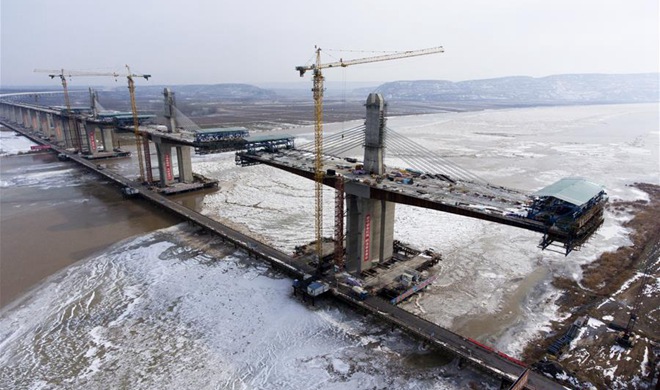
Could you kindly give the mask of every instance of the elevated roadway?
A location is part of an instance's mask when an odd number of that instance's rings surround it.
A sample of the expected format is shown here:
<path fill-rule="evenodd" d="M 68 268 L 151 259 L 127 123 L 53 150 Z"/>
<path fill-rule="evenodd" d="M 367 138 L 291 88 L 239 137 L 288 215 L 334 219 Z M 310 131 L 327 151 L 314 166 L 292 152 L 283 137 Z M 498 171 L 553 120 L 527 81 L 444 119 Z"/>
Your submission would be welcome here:
<path fill-rule="evenodd" d="M 565 242 L 571 239 L 567 233 L 557 228 L 548 226 L 541 222 L 524 218 L 528 200 L 528 195 L 522 192 L 501 187 L 489 186 L 463 181 L 449 182 L 438 178 L 417 179 L 411 184 L 386 180 L 379 181 L 371 176 L 355 173 L 355 164 L 349 165 L 343 160 L 335 158 L 324 161 L 324 169 L 334 170 L 336 174 L 343 176 L 346 187 L 352 186 L 354 191 L 365 197 L 441 211 L 497 223 L 546 234 L 556 241 Z M 314 181 L 314 167 L 312 157 L 308 153 L 297 151 L 284 151 L 277 153 L 260 152 L 255 154 L 239 153 L 237 158 L 247 165 L 260 163 L 274 167 Z M 338 177 L 334 175 L 326 175 L 323 183 L 335 189 Z"/>

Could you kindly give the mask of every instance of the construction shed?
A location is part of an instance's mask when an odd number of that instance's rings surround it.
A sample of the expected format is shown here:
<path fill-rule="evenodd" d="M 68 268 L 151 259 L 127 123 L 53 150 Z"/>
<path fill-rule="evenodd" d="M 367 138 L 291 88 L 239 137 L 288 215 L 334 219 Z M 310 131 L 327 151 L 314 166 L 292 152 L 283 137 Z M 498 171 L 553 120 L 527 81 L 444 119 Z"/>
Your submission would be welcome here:
<path fill-rule="evenodd" d="M 549 225 L 554 225 L 565 231 L 578 229 L 587 221 L 579 221 L 597 206 L 602 206 L 607 197 L 604 187 L 581 178 L 564 178 L 534 193 L 532 206 L 529 211 L 528 218 L 544 222 Z"/>

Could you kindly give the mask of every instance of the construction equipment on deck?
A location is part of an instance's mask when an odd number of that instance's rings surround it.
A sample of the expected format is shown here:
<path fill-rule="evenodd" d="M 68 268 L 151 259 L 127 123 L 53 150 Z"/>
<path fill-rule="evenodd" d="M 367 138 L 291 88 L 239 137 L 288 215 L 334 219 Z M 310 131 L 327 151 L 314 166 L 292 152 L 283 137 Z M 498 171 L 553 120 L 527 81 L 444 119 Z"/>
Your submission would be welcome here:
<path fill-rule="evenodd" d="M 325 63 L 321 63 L 321 48 L 317 47 L 315 63 L 311 65 L 299 66 L 295 68 L 300 74 L 301 78 L 309 70 L 313 71 L 313 87 L 312 89 L 315 106 L 315 179 L 315 231 L 316 253 L 318 261 L 318 267 L 317 272 L 321 272 L 322 246 L 322 230 L 323 216 L 322 193 L 324 173 L 322 161 L 323 147 L 323 101 L 324 79 L 321 69 L 337 67 L 345 67 L 353 65 L 391 60 L 440 53 L 444 52 L 443 47 L 437 47 L 419 50 L 407 51 L 345 61 L 341 58 L 339 62 Z"/>
<path fill-rule="evenodd" d="M 148 74 L 135 74 L 131 73 L 129 66 L 126 65 L 127 71 L 128 87 L 130 96 L 137 150 L 139 163 L 140 175 L 139 182 L 145 181 L 149 184 L 153 183 L 153 178 L 151 170 L 151 163 L 149 153 L 148 140 L 139 131 L 139 121 L 135 98 L 135 94 L 134 77 L 141 77 L 147 80 L 152 76 Z M 51 78 L 59 77 L 62 82 L 66 107 L 70 125 L 76 135 L 78 144 L 78 150 L 82 152 L 82 138 L 77 123 L 73 117 L 68 91 L 66 77 L 108 76 L 118 78 L 121 74 L 114 72 L 94 72 L 67 70 L 63 69 L 59 70 L 51 70 L 35 69 L 34 72 L 48 73 Z M 145 161 L 146 163 L 146 177 L 145 174 Z M 146 158 L 142 157 L 144 152 Z"/>

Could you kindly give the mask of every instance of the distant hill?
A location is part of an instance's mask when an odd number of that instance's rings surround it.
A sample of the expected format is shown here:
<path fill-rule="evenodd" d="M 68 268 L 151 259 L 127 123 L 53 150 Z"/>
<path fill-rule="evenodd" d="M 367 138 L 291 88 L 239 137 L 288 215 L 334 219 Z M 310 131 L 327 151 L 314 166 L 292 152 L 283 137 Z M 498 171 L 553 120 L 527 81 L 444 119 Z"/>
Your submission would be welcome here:
<path fill-rule="evenodd" d="M 180 85 L 170 86 L 171 90 L 175 92 L 177 99 L 208 100 L 272 100 L 278 96 L 274 91 L 257 87 L 249 84 L 226 83 L 224 84 L 196 85 Z M 135 89 L 142 95 L 161 95 L 165 86 L 151 86 L 141 85 L 139 89 Z"/>
<path fill-rule="evenodd" d="M 382 84 L 375 90 L 391 101 L 462 102 L 481 102 L 530 105 L 537 104 L 569 104 L 655 102 L 660 100 L 659 82 L 660 76 L 657 72 L 647 74 L 576 74 L 556 75 L 539 78 L 519 76 L 456 82 L 439 80 L 399 81 Z M 353 91 L 368 93 L 367 89 Z"/>

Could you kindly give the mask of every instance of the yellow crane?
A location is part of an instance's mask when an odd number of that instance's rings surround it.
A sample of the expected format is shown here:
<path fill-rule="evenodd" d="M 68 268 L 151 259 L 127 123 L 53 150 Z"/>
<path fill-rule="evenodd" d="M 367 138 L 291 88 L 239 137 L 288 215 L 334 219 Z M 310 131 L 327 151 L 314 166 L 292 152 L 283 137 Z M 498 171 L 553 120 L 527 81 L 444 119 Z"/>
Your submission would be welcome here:
<path fill-rule="evenodd" d="M 138 155 L 140 175 L 139 181 L 142 182 L 146 180 L 149 185 L 153 180 L 151 171 L 151 167 L 148 149 L 148 142 L 139 131 L 139 122 L 138 113 L 135 100 L 135 89 L 134 78 L 141 77 L 148 80 L 151 75 L 145 74 L 135 74 L 131 73 L 129 66 L 126 65 L 127 70 L 128 88 L 129 89 L 134 126 L 134 131 L 136 142 L 136 147 Z M 35 69 L 35 72 L 48 73 L 51 79 L 58 77 L 61 79 L 64 92 L 64 98 L 70 125 L 78 139 L 79 151 L 82 147 L 81 135 L 71 109 L 67 83 L 67 78 L 74 77 L 102 76 L 118 78 L 121 74 L 114 72 L 94 72 L 67 70 L 63 69 L 59 70 L 53 70 Z M 146 153 L 146 162 L 147 168 L 145 176 L 145 159 L 142 152 Z"/>
<path fill-rule="evenodd" d="M 315 146 L 315 234 L 316 244 L 315 249 L 317 257 L 318 270 L 321 271 L 322 251 L 323 196 L 322 191 L 324 174 L 322 160 L 323 144 L 323 92 L 324 77 L 322 73 L 322 69 L 338 67 L 345 67 L 360 64 L 392 60 L 411 57 L 420 56 L 444 52 L 443 47 L 436 47 L 418 50 L 398 52 L 382 55 L 356 59 L 344 61 L 342 58 L 339 62 L 321 63 L 321 48 L 316 47 L 315 63 L 310 65 L 298 66 L 295 69 L 300 73 L 300 77 L 303 77 L 307 71 L 313 71 L 313 97 L 315 105 L 315 130 L 314 134 Z"/>
<path fill-rule="evenodd" d="M 49 73 L 49 77 L 53 80 L 56 76 L 60 78 L 62 84 L 65 103 L 66 110 L 70 128 L 73 133 L 75 141 L 74 147 L 80 152 L 82 152 L 82 141 L 80 131 L 76 121 L 75 120 L 71 107 L 70 99 L 68 91 L 67 78 L 71 76 L 70 74 L 66 73 L 64 69 L 58 70 L 53 70 L 35 69 L 34 72 Z"/>

